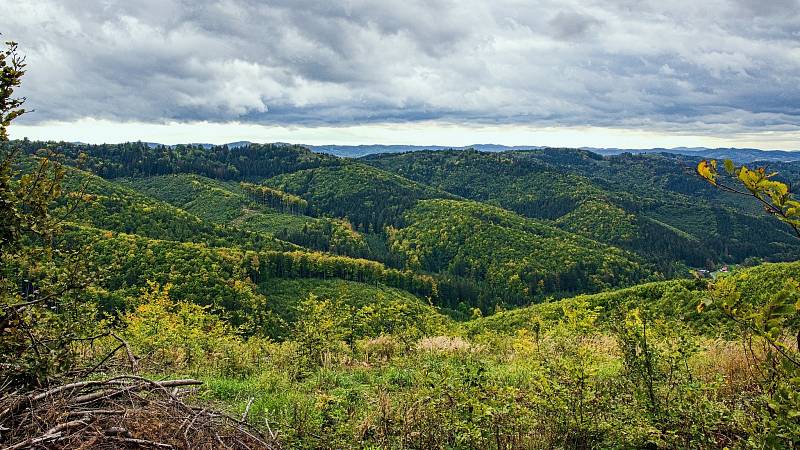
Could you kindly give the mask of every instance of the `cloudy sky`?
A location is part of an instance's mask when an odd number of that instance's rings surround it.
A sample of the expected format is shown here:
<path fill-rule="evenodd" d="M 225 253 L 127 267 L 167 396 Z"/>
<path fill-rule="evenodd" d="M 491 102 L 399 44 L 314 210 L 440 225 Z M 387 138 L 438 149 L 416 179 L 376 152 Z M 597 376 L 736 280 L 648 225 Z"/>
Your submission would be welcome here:
<path fill-rule="evenodd" d="M 0 0 L 0 32 L 3 38 L 18 41 L 29 63 L 22 93 L 34 111 L 12 127 L 13 135 L 104 143 L 138 139 L 163 142 L 287 141 L 309 143 L 393 143 L 459 145 L 474 143 L 637 147 L 695 145 L 800 149 L 800 0 L 345 0 Z"/>

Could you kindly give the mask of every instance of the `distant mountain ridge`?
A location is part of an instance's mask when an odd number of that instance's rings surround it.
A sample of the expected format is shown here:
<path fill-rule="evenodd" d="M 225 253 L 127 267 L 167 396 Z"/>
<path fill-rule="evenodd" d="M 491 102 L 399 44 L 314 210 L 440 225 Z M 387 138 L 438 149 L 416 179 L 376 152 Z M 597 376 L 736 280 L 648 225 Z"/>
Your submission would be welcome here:
<path fill-rule="evenodd" d="M 219 146 L 225 145 L 230 148 L 237 148 L 247 146 L 253 144 L 253 142 L 247 141 L 238 141 L 234 142 L 226 143 Z M 177 144 L 173 145 L 169 145 L 153 142 L 144 142 L 148 147 L 153 148 L 164 146 L 172 148 L 176 147 Z M 207 143 L 190 143 L 184 145 L 200 146 L 206 149 L 210 149 L 218 145 Z M 79 142 L 73 142 L 77 144 L 81 142 Z"/>
<path fill-rule="evenodd" d="M 787 162 L 800 161 L 800 150 L 766 150 L 751 148 L 709 148 L 705 147 L 645 148 L 636 149 L 620 148 L 578 147 L 579 149 L 589 151 L 605 156 L 620 155 L 625 153 L 638 154 L 670 154 L 712 159 L 731 159 L 737 163 L 750 163 L 755 161 L 776 162 Z M 484 152 L 494 152 L 536 150 L 559 147 L 522 145 L 518 146 L 509 146 L 497 144 L 476 144 L 464 146 L 420 145 L 396 145 L 374 144 L 348 145 L 319 145 L 297 144 L 308 148 L 314 152 L 349 158 L 360 158 L 368 155 L 401 153 L 421 151 L 429 151 L 460 150 L 473 149 Z M 249 141 L 237 141 L 223 144 L 230 148 L 237 148 L 255 144 Z M 201 146 L 207 150 L 217 145 L 206 143 L 191 143 L 185 145 Z M 144 142 L 151 148 L 162 146 L 174 148 L 176 145 L 168 145 L 152 142 Z M 276 142 L 271 145 L 292 145 L 291 143 Z M 72 144 L 85 144 L 79 141 Z"/>
<path fill-rule="evenodd" d="M 629 153 L 636 154 L 661 153 L 719 159 L 731 159 L 738 163 L 747 163 L 755 161 L 775 161 L 783 162 L 800 161 L 800 151 L 772 150 L 766 150 L 747 148 L 718 148 L 694 147 L 659 148 L 637 149 L 610 148 L 582 147 L 580 149 L 607 156 Z M 508 146 L 496 144 L 475 144 L 466 146 L 440 146 L 436 145 L 428 146 L 404 145 L 359 145 L 355 146 L 341 145 L 304 145 L 315 152 L 326 153 L 342 157 L 357 158 L 373 154 L 392 153 L 400 153 L 429 150 L 458 150 L 473 149 L 485 152 L 497 152 L 521 150 L 537 150 L 554 147 L 542 146 Z"/>
<path fill-rule="evenodd" d="M 513 150 L 534 150 L 548 148 L 545 146 L 509 146 L 494 144 L 476 144 L 465 146 L 452 146 L 432 145 L 428 146 L 410 145 L 388 145 L 374 144 L 352 145 L 311 145 L 301 144 L 317 152 L 332 154 L 336 156 L 345 157 L 356 158 L 373 154 L 392 153 L 403 153 L 413 151 L 438 150 L 459 150 L 474 149 L 479 151 L 492 152 L 499 152 Z"/>
<path fill-rule="evenodd" d="M 766 161 L 785 162 L 800 161 L 800 151 L 774 150 L 764 150 L 748 148 L 713 148 L 697 147 L 691 148 L 683 147 L 669 148 L 635 149 L 601 148 L 582 147 L 582 149 L 594 152 L 606 156 L 627 153 L 639 154 L 656 153 L 661 153 L 674 154 L 704 158 L 723 159 L 731 159 L 739 163 L 746 163 L 754 161 Z"/>

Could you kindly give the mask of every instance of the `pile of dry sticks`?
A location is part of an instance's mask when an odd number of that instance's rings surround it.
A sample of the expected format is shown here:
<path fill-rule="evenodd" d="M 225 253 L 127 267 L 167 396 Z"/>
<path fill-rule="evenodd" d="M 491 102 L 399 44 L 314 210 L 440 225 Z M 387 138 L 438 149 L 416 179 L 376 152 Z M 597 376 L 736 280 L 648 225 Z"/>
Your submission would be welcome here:
<path fill-rule="evenodd" d="M 279 449 L 280 445 L 274 434 L 267 436 L 247 424 L 244 420 L 204 408 L 187 405 L 182 399 L 190 395 L 202 382 L 190 379 L 155 381 L 138 376 L 128 375 L 102 380 L 79 381 L 19 395 L 7 395 L 0 399 L 0 448 L 10 450 L 34 448 L 65 449 L 83 448 L 102 449 Z"/>

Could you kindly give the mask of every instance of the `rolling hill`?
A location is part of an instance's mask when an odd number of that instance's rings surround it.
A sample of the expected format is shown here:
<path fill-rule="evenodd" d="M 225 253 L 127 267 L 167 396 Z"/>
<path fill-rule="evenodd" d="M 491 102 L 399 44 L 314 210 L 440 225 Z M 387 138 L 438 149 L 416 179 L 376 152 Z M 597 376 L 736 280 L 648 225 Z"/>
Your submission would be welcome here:
<path fill-rule="evenodd" d="M 687 267 L 708 267 L 765 257 L 771 260 L 792 259 L 800 250 L 800 246 L 780 223 L 771 220 L 747 202 L 720 195 L 686 172 L 693 160 L 673 155 L 634 155 L 602 156 L 583 150 L 537 148 L 506 152 L 449 150 L 373 155 L 354 161 L 319 154 L 288 144 L 209 147 L 197 146 L 150 146 L 138 143 L 100 146 L 27 142 L 26 151 L 41 154 L 39 148 L 59 150 L 64 161 L 96 172 L 72 170 L 66 187 L 76 191 L 83 182 L 96 201 L 76 212 L 75 224 L 154 239 L 262 251 L 322 252 L 374 261 L 394 270 L 434 277 L 434 303 L 461 318 L 476 306 L 486 314 L 501 306 L 525 305 L 547 297 L 594 292 L 644 280 L 686 275 Z M 785 176 L 795 177 L 798 169 L 787 163 Z M 765 232 L 754 236 L 748 231 L 759 227 Z"/>
<path fill-rule="evenodd" d="M 363 158 L 364 162 L 463 197 L 494 204 L 531 218 L 553 220 L 558 226 L 602 242 L 621 246 L 658 265 L 660 271 L 669 274 L 684 271 L 680 264 L 698 267 L 729 262 L 740 262 L 749 257 L 766 257 L 779 260 L 790 260 L 800 253 L 800 248 L 788 228 L 764 215 L 757 207 L 747 200 L 721 194 L 693 175 L 696 160 L 668 155 L 624 155 L 605 157 L 581 150 L 555 149 L 495 153 L 468 151 L 419 152 L 391 155 L 376 155 Z M 793 179 L 797 169 L 791 164 L 784 171 L 789 180 Z M 754 236 L 749 230 L 762 226 L 765 233 Z"/>
<path fill-rule="evenodd" d="M 266 185 L 300 196 L 309 202 L 319 213 L 346 218 L 358 229 L 367 232 L 379 232 L 387 225 L 396 225 L 400 223 L 404 211 L 414 205 L 417 200 L 432 198 L 454 198 L 451 194 L 376 168 L 356 163 L 346 163 L 338 166 L 304 170 L 278 176 L 265 180 Z"/>
<path fill-rule="evenodd" d="M 391 232 L 389 239 L 392 250 L 402 255 L 408 268 L 447 275 L 486 284 L 469 303 L 476 304 L 488 312 L 500 300 L 509 305 L 524 305 L 544 296 L 572 292 L 594 292 L 616 286 L 631 284 L 653 275 L 641 260 L 622 250 L 559 229 L 549 224 L 526 218 L 500 208 L 474 202 L 450 200 L 424 200 L 406 213 L 405 220 L 409 225 Z"/>
<path fill-rule="evenodd" d="M 128 185 L 107 180 L 79 169 L 68 169 L 64 184 L 65 191 L 89 195 L 92 200 L 73 209 L 74 202 L 64 201 L 60 213 L 65 215 L 71 222 L 111 231 L 137 235 L 158 239 L 201 243 L 217 246 L 238 246 L 261 250 L 289 250 L 295 248 L 292 244 L 278 239 L 271 235 L 228 226 L 224 224 L 205 221 L 198 216 L 181 208 L 133 189 Z"/>
<path fill-rule="evenodd" d="M 266 234 L 304 247 L 357 257 L 365 257 L 371 254 L 366 241 L 361 234 L 353 230 L 349 222 L 339 219 L 310 217 L 286 207 L 268 205 L 251 195 L 244 187 L 253 185 L 219 181 L 192 174 L 177 174 L 149 177 L 124 179 L 123 182 L 133 188 L 190 212 L 207 221 L 251 232 Z"/>

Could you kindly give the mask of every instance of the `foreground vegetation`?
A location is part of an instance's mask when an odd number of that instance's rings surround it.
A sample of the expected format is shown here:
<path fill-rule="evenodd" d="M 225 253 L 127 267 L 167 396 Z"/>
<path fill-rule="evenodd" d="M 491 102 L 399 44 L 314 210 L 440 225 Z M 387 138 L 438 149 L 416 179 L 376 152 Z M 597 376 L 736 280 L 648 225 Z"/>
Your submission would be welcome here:
<path fill-rule="evenodd" d="M 710 291 L 706 281 L 670 281 L 528 307 L 457 324 L 435 314 L 404 314 L 376 303 L 372 312 L 344 308 L 340 301 L 348 295 L 333 284 L 309 288 L 288 339 L 278 342 L 237 336 L 225 322 L 194 304 L 170 301 L 168 289 L 153 286 L 138 299 L 139 305 L 123 317 L 120 333 L 143 358 L 140 362 L 148 373 L 194 377 L 207 381 L 202 398 L 239 415 L 247 409 L 252 423 L 269 425 L 290 448 L 346 448 L 350 447 L 415 448 L 709 448 L 780 447 L 797 445 L 796 396 L 778 403 L 774 394 L 785 388 L 779 354 L 750 330 L 739 328 L 718 311 L 697 312 L 697 307 L 725 290 L 761 302 L 777 291 L 800 301 L 798 286 L 785 280 L 800 277 L 800 263 L 758 266 L 715 281 Z M 359 326 L 367 315 L 371 323 L 394 322 L 395 328 Z M 785 350 L 796 354 L 796 343 L 787 341 Z"/>

